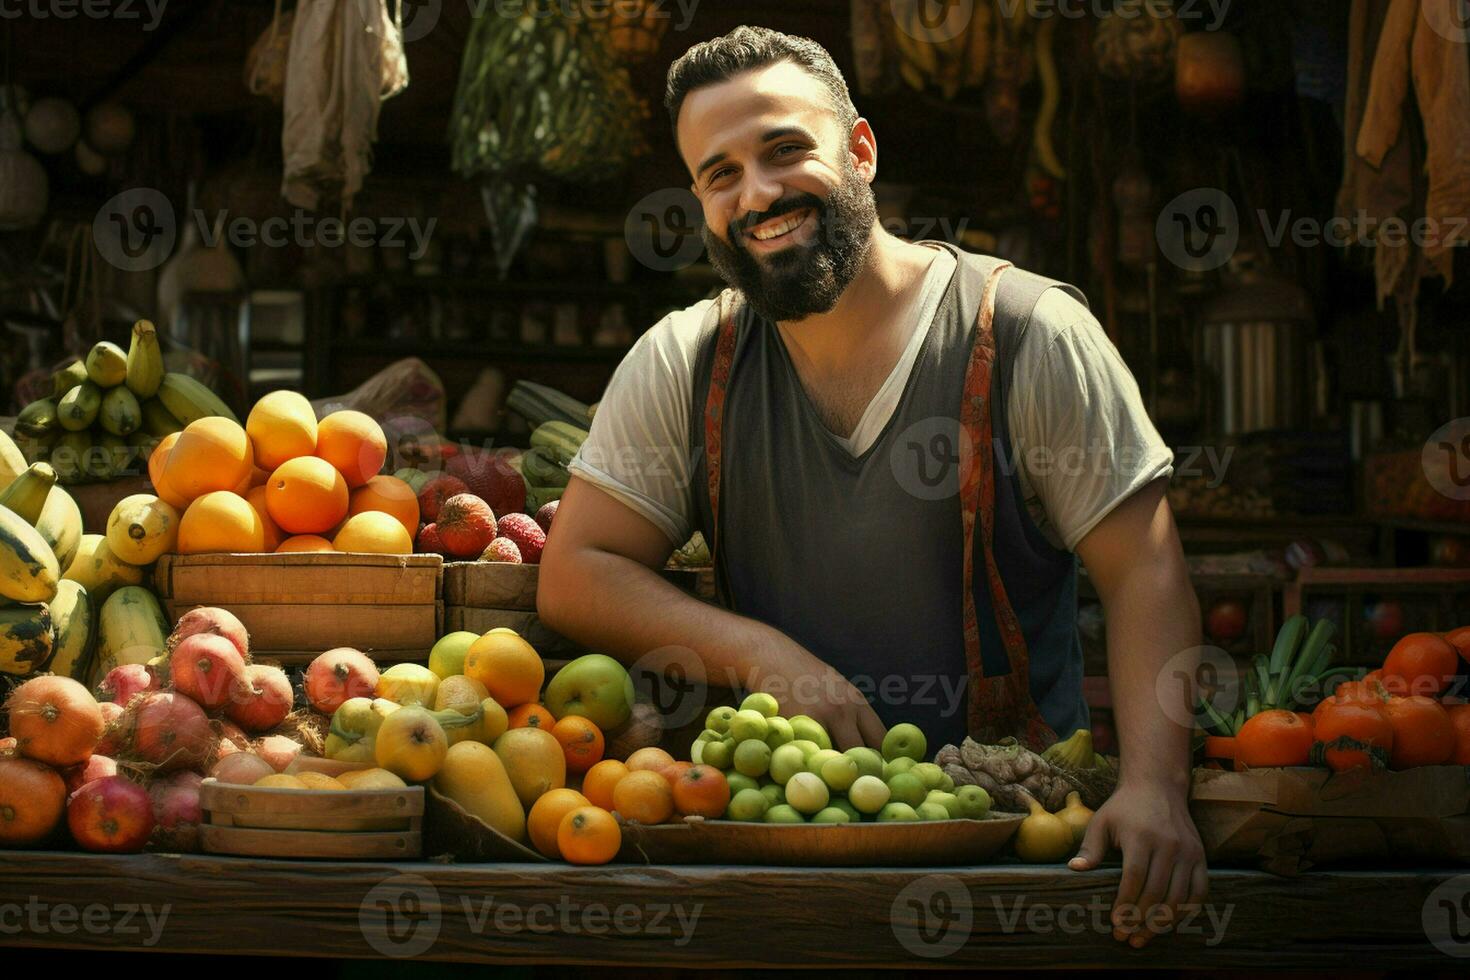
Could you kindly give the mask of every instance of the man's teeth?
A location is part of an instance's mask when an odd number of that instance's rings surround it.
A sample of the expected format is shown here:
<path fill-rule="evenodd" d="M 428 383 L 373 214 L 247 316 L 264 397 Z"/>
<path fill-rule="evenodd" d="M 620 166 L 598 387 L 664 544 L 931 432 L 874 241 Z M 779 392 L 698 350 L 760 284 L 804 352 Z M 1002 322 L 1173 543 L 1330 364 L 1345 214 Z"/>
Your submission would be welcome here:
<path fill-rule="evenodd" d="M 791 216 L 773 228 L 755 231 L 753 237 L 761 241 L 765 241 L 787 233 L 800 225 L 804 219 L 804 214 L 800 216 Z"/>

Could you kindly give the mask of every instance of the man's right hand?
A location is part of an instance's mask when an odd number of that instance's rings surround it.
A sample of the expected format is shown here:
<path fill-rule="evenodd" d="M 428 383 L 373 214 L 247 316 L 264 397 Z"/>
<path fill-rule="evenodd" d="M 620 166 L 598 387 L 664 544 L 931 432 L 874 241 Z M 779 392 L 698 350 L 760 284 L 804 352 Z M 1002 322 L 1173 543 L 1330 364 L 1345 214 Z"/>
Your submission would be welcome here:
<path fill-rule="evenodd" d="M 881 745 L 887 730 L 863 694 L 839 672 L 793 642 L 792 649 L 764 658 L 763 669 L 750 679 L 753 689 L 771 694 L 779 701 L 783 717 L 805 714 L 820 723 L 831 737 L 834 747 L 840 750 L 864 745 L 876 749 Z"/>

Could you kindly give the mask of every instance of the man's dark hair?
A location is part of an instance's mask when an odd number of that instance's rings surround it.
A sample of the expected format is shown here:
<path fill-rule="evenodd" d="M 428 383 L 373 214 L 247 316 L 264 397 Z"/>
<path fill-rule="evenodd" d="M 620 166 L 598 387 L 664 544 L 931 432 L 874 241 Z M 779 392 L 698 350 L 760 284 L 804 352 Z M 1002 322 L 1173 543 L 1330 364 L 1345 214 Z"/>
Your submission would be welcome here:
<path fill-rule="evenodd" d="M 859 117 L 844 79 L 828 51 L 814 41 L 761 27 L 740 26 L 725 35 L 694 45 L 671 65 L 667 75 L 665 103 L 672 127 L 677 131 L 677 119 L 684 99 L 694 89 L 722 82 L 740 73 L 788 61 L 797 65 L 816 77 L 827 88 L 832 106 L 845 132 L 850 132 Z"/>

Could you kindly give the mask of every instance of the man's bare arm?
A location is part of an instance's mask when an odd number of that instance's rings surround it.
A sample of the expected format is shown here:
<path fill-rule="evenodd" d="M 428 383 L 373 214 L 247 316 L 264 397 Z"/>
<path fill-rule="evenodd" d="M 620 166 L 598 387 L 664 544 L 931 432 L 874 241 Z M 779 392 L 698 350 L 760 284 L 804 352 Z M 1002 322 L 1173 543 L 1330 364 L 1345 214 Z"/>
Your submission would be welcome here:
<path fill-rule="evenodd" d="M 562 499 L 541 563 L 537 602 L 539 615 L 550 627 L 582 643 L 630 663 L 655 651 L 678 647 L 694 651 L 705 676 L 689 678 L 716 686 L 737 686 L 776 694 L 786 713 L 808 713 L 824 724 L 838 745 L 880 744 L 884 729 L 872 709 L 848 682 L 799 644 L 775 628 L 698 600 L 684 592 L 659 574 L 673 548 L 664 534 L 645 518 L 585 480 L 573 477 Z"/>

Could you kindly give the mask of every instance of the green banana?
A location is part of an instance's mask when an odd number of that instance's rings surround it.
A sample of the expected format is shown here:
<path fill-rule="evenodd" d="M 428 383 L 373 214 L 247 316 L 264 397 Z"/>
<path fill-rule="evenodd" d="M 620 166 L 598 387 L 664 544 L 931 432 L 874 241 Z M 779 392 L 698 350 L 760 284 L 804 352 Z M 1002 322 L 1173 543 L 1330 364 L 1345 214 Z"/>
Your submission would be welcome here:
<path fill-rule="evenodd" d="M 99 341 L 90 351 L 86 360 L 86 372 L 92 382 L 102 388 L 109 388 L 123 383 L 126 377 L 127 363 L 126 353 L 117 345 L 107 341 Z"/>
<path fill-rule="evenodd" d="M 158 398 L 167 410 L 185 426 L 201 418 L 215 416 L 222 416 L 238 423 L 238 419 L 225 402 L 198 380 L 186 375 L 174 372 L 166 372 L 157 393 Z"/>
<path fill-rule="evenodd" d="M 26 405 L 17 416 L 15 424 L 15 433 L 39 439 L 43 438 L 57 431 L 59 427 L 58 404 L 56 398 L 43 398 Z"/>
<path fill-rule="evenodd" d="M 139 320 L 134 325 L 126 362 L 125 382 L 128 389 L 140 400 L 151 398 L 157 393 L 165 374 L 163 358 L 154 324 L 147 320 Z"/>
<path fill-rule="evenodd" d="M 56 483 L 57 475 L 52 466 L 44 462 L 36 462 L 22 473 L 0 494 L 0 505 L 7 507 L 33 526 L 39 521 L 51 489 Z"/>
<path fill-rule="evenodd" d="M 88 380 L 88 373 L 85 363 L 80 360 L 76 360 L 53 374 L 53 393 L 52 397 L 58 399 L 76 386 Z"/>
<path fill-rule="evenodd" d="M 84 474 L 83 461 L 92 444 L 91 436 L 87 431 L 66 432 L 53 448 L 50 457 L 50 461 L 57 475 L 58 481 L 64 484 L 81 483 Z"/>
<path fill-rule="evenodd" d="M 133 392 L 127 387 L 121 385 L 108 389 L 101 402 L 99 417 L 103 430 L 115 436 L 127 436 L 139 428 L 142 423 L 142 415 L 141 408 Z"/>
<path fill-rule="evenodd" d="M 150 436 L 160 439 L 170 434 L 181 431 L 184 427 L 182 423 L 170 413 L 163 403 L 156 398 L 150 398 L 141 403 L 142 430 Z"/>
<path fill-rule="evenodd" d="M 90 427 L 95 420 L 101 404 L 102 390 L 95 384 L 89 381 L 84 382 L 65 394 L 61 399 L 58 406 L 58 416 L 61 427 L 72 432 L 80 432 Z"/>

